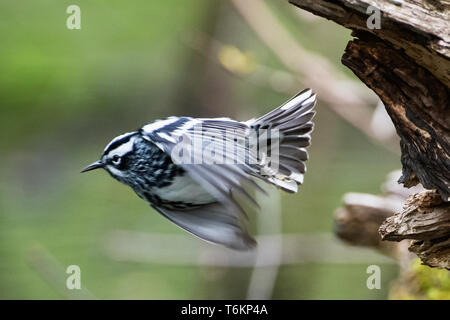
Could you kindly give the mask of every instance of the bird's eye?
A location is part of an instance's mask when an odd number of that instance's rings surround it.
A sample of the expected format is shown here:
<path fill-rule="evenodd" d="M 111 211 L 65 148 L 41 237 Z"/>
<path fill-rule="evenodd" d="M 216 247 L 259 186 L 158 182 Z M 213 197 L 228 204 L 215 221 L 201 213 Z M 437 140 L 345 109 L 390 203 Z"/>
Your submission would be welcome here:
<path fill-rule="evenodd" d="M 118 155 L 114 155 L 112 158 L 112 162 L 115 166 L 116 165 L 120 164 L 121 159 Z"/>

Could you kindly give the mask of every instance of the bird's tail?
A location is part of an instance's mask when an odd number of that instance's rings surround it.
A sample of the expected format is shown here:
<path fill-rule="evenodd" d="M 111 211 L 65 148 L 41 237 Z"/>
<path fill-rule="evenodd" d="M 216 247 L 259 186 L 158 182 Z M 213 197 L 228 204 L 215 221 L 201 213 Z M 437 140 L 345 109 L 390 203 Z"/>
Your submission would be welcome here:
<path fill-rule="evenodd" d="M 310 144 L 311 138 L 310 134 L 314 126 L 312 119 L 315 113 L 314 108 L 316 101 L 316 96 L 310 89 L 306 89 L 296 95 L 279 107 L 259 118 L 255 120 L 249 120 L 247 123 L 251 129 L 259 131 L 267 130 L 273 133 L 269 135 L 264 135 L 262 139 L 267 139 L 274 136 L 273 132 L 277 133 L 279 137 L 275 146 L 272 141 L 268 143 L 271 148 L 263 162 L 258 165 L 259 172 L 258 176 L 263 179 L 289 192 L 297 192 L 299 184 L 303 184 L 303 178 L 306 171 L 306 167 L 304 162 L 308 159 L 308 154 L 306 149 Z"/>

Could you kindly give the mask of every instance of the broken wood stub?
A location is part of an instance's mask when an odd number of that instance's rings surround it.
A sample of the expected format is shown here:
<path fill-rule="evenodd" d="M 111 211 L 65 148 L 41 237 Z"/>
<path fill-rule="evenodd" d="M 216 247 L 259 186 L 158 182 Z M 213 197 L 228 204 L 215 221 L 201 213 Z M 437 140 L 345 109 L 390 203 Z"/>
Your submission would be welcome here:
<path fill-rule="evenodd" d="M 383 240 L 398 241 L 406 239 L 412 239 L 409 250 L 419 256 L 424 264 L 434 267 L 445 268 L 450 270 L 450 203 L 443 201 L 439 194 L 433 191 L 425 191 L 409 197 L 404 206 L 402 211 L 386 219 L 381 225 L 379 231 Z"/>
<path fill-rule="evenodd" d="M 420 183 L 427 189 L 436 189 L 445 201 L 450 201 L 450 33 L 449 1 L 424 1 L 408 0 L 395 2 L 388 0 L 288 0 L 293 4 L 308 11 L 334 21 L 352 30 L 357 39 L 349 42 L 342 58 L 343 64 L 350 68 L 367 86 L 374 90 L 383 102 L 392 120 L 401 139 L 400 143 L 402 154 L 401 158 L 403 174 L 399 181 L 407 188 Z M 367 22 L 369 16 L 367 9 L 370 5 L 381 11 L 381 29 L 369 29 Z"/>
<path fill-rule="evenodd" d="M 382 194 L 378 195 L 359 193 L 346 193 L 343 198 L 343 205 L 335 211 L 335 221 L 334 231 L 337 237 L 351 245 L 371 247 L 395 259 L 401 265 L 409 265 L 414 256 L 408 249 L 411 240 L 406 240 L 399 243 L 395 242 L 382 241 L 379 232 L 380 225 L 389 217 L 392 216 L 401 210 L 407 197 L 414 193 L 420 192 L 424 190 L 420 185 L 414 187 L 410 189 L 403 188 L 396 182 L 401 174 L 399 169 L 388 174 L 387 178 L 381 187 Z"/>
<path fill-rule="evenodd" d="M 334 233 L 341 239 L 349 243 L 354 245 L 374 247 L 379 249 L 384 245 L 378 233 L 378 229 L 383 221 L 394 214 L 396 205 L 395 200 L 391 200 L 387 198 L 367 194 L 355 193 L 347 193 L 344 197 L 343 202 L 344 206 L 336 210 L 335 217 Z"/>

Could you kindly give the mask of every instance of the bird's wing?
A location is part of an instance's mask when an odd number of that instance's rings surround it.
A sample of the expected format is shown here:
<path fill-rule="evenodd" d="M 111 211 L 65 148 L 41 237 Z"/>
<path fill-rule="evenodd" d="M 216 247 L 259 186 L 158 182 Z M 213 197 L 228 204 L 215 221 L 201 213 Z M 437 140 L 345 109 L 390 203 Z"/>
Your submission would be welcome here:
<path fill-rule="evenodd" d="M 183 229 L 193 234 L 206 241 L 226 246 L 226 247 L 238 250 L 247 250 L 255 247 L 256 242 L 247 232 L 245 226 L 238 215 L 234 214 L 221 202 L 214 203 L 186 210 L 175 210 L 158 207 L 152 204 L 152 207 L 165 217 Z"/>
<path fill-rule="evenodd" d="M 250 157 L 248 148 L 245 144 L 245 135 L 248 128 L 245 124 L 227 119 L 205 119 L 177 118 L 173 117 L 171 122 L 167 121 L 165 125 L 159 127 L 154 125 L 149 129 L 146 125 L 140 130 L 144 138 L 157 145 L 160 149 L 169 154 L 174 162 L 184 168 L 192 178 L 198 182 L 209 192 L 220 201 L 245 215 L 244 210 L 232 195 L 231 191 L 241 193 L 250 203 L 257 203 L 244 187 L 249 187 L 264 192 L 262 188 L 254 182 L 248 172 L 245 157 Z M 233 143 L 235 149 L 230 152 L 230 146 L 227 150 L 227 143 Z M 238 143 L 234 143 L 234 138 L 241 139 Z M 179 156 L 181 151 L 183 155 Z"/>
<path fill-rule="evenodd" d="M 248 165 L 246 164 L 257 162 L 256 154 L 248 143 L 249 125 L 226 118 L 204 119 L 200 119 L 171 117 L 145 126 L 141 130 L 142 135 L 167 153 L 171 155 L 175 163 L 192 164 L 231 164 Z M 179 151 L 183 151 L 181 157 Z"/>
<path fill-rule="evenodd" d="M 198 236 L 203 239 L 237 249 L 247 249 L 253 246 L 254 241 L 248 234 L 245 228 L 246 209 L 257 207 L 257 203 L 249 190 L 265 191 L 253 181 L 251 175 L 244 170 L 245 164 L 244 159 L 241 164 L 236 164 L 236 157 L 244 157 L 247 148 L 244 143 L 238 144 L 233 152 L 225 152 L 227 143 L 234 142 L 234 138 L 242 138 L 243 142 L 248 127 L 244 124 L 227 119 L 207 119 L 175 118 L 168 118 L 164 123 L 151 124 L 142 128 L 141 133 L 144 138 L 158 146 L 163 151 L 171 155 L 173 161 L 185 169 L 189 175 L 219 201 L 216 203 L 187 210 L 170 210 L 166 208 L 154 207 L 160 213 L 184 229 Z M 191 158 L 187 163 L 180 162 L 175 150 L 189 150 Z"/>

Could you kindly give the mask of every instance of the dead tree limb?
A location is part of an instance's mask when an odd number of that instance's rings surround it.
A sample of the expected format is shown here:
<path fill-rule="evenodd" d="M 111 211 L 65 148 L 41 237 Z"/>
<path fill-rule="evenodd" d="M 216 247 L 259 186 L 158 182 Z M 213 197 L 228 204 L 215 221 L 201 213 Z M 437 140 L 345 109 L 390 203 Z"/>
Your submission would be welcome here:
<path fill-rule="evenodd" d="M 450 16 L 450 2 L 445 0 L 424 1 L 414 0 L 397 1 L 387 0 L 288 0 L 293 4 L 320 16 L 324 17 L 353 30 L 353 35 L 359 39 L 349 42 L 342 60 L 343 64 L 350 68 L 367 86 L 374 90 L 383 102 L 392 120 L 401 139 L 403 174 L 399 181 L 408 187 L 421 183 L 426 189 L 436 189 L 445 201 L 449 201 L 450 193 Z M 367 21 L 370 15 L 366 13 L 369 6 L 380 9 L 381 13 L 381 29 L 369 29 Z"/>
<path fill-rule="evenodd" d="M 402 188 L 396 181 L 401 174 L 400 171 L 393 171 L 388 175 L 386 180 L 381 187 L 382 191 L 382 195 L 377 195 L 358 193 L 348 193 L 343 196 L 343 206 L 337 209 L 335 213 L 335 235 L 349 244 L 360 246 L 367 246 L 379 250 L 383 253 L 396 259 L 397 262 L 402 265 L 408 265 L 414 255 L 408 252 L 409 240 L 399 243 L 382 241 L 379 232 L 380 225 L 387 219 L 400 211 L 407 197 L 416 192 L 423 191 L 422 186 L 417 186 L 411 189 Z"/>
<path fill-rule="evenodd" d="M 398 182 L 409 188 L 420 183 L 425 189 L 436 190 L 426 195 L 437 201 L 436 196 L 441 202 L 430 207 L 425 216 L 421 210 L 424 204 L 423 195 L 418 195 L 409 202 L 404 210 L 384 222 L 380 230 L 385 240 L 415 239 L 409 249 L 417 254 L 426 265 L 449 268 L 450 243 L 449 239 L 450 229 L 449 217 L 450 211 L 450 151 L 450 0 L 288 0 L 293 4 L 315 14 L 334 21 L 353 31 L 352 35 L 357 38 L 348 43 L 341 62 L 351 69 L 357 77 L 376 93 L 383 102 L 400 138 L 402 174 Z M 380 24 L 374 28 L 367 20 L 375 12 L 380 13 Z M 355 207 L 348 206 L 347 213 L 355 212 Z M 378 219 L 379 217 L 370 214 L 370 219 Z"/>
<path fill-rule="evenodd" d="M 424 264 L 434 267 L 445 268 L 450 270 L 450 203 L 444 202 L 436 192 L 432 191 L 427 191 L 410 196 L 402 211 L 386 219 L 380 226 L 380 233 L 383 240 L 398 241 L 406 239 L 414 239 L 408 249 L 417 254 L 421 259 Z"/>
<path fill-rule="evenodd" d="M 383 221 L 394 214 L 397 206 L 397 201 L 380 196 L 358 193 L 347 193 L 344 197 L 343 202 L 344 206 L 336 210 L 335 217 L 335 232 L 338 237 L 350 244 L 380 248 L 384 245 L 378 233 L 378 229 Z"/>

